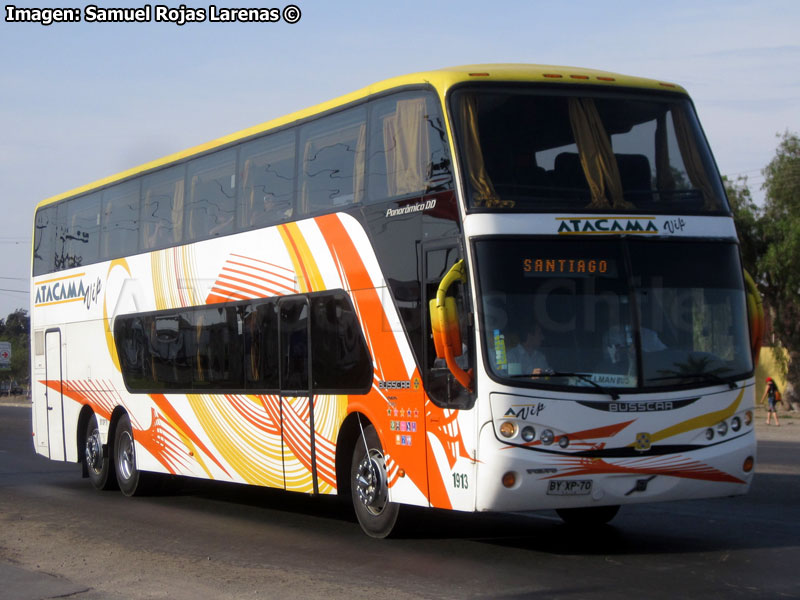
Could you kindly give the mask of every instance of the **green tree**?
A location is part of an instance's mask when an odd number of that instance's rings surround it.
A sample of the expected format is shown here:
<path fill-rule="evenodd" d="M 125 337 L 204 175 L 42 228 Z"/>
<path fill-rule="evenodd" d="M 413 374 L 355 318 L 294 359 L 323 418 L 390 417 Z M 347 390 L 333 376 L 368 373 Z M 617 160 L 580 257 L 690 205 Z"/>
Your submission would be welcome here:
<path fill-rule="evenodd" d="M 30 365 L 30 340 L 29 336 L 30 326 L 30 320 L 26 310 L 18 309 L 4 319 L 0 319 L 0 341 L 7 341 L 11 343 L 11 371 L 0 372 L 0 380 L 14 380 L 21 383 L 29 381 Z"/>
<path fill-rule="evenodd" d="M 774 334 L 781 346 L 786 349 L 789 361 L 785 362 L 786 355 L 776 352 L 775 357 L 784 368 L 788 380 L 800 391 L 800 139 L 797 134 L 786 132 L 781 136 L 775 155 L 762 172 L 766 178 L 763 187 L 766 193 L 764 206 L 759 206 L 753 201 L 745 177 L 732 181 L 725 179 L 726 191 L 734 212 L 734 217 L 741 244 L 744 266 L 756 280 L 770 315 Z"/>
<path fill-rule="evenodd" d="M 774 332 L 780 343 L 787 351 L 789 359 L 787 378 L 794 385 L 796 390 L 800 390 L 800 136 L 787 131 L 779 137 L 780 141 L 774 157 L 764 169 L 765 182 L 763 186 L 766 196 L 762 219 L 764 249 L 758 261 L 759 271 L 758 282 L 772 316 Z"/>
<path fill-rule="evenodd" d="M 733 211 L 735 224 L 740 242 L 744 267 L 754 278 L 759 279 L 760 272 L 758 263 L 760 258 L 766 251 L 766 242 L 763 229 L 763 212 L 753 200 L 747 181 L 747 177 L 738 177 L 734 182 L 723 175 L 723 180 L 728 198 Z"/>

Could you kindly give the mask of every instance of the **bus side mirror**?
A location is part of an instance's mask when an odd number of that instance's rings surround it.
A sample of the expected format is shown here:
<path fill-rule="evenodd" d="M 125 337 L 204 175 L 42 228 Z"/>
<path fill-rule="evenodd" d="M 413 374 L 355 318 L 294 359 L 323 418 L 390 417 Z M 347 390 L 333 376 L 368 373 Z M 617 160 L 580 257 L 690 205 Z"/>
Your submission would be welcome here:
<path fill-rule="evenodd" d="M 445 298 L 444 312 L 437 310 L 437 303 L 436 299 L 431 300 L 429 304 L 432 331 L 435 349 L 437 358 L 446 359 L 446 348 L 449 339 L 452 348 L 452 352 L 455 357 L 461 356 L 462 352 L 462 344 L 458 319 L 458 311 L 455 299 L 449 296 Z"/>
<path fill-rule="evenodd" d="M 747 307 L 749 323 L 750 343 L 754 366 L 758 363 L 761 345 L 765 327 L 765 321 L 763 304 L 761 296 L 754 281 L 748 272 L 744 270 L 744 276 Z"/>
<path fill-rule="evenodd" d="M 459 317 L 455 298 L 446 296 L 447 289 L 456 281 L 466 282 L 466 272 L 463 259 L 455 263 L 439 285 L 435 299 L 429 301 L 429 307 L 433 339 L 437 358 L 443 358 L 448 368 L 458 382 L 465 388 L 471 392 L 473 388 L 473 375 L 471 370 L 465 371 L 458 365 L 455 359 L 462 354 L 462 343 L 460 332 Z"/>

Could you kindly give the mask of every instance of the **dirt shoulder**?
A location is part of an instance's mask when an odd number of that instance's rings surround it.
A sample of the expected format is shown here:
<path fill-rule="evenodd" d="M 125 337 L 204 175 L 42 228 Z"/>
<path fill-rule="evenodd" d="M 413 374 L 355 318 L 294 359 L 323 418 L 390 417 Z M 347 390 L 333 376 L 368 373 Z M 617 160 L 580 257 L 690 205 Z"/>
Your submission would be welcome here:
<path fill-rule="evenodd" d="M 26 407 L 30 407 L 32 401 L 25 395 L 0 395 L 0 406 L 9 406 Z"/>
<path fill-rule="evenodd" d="M 800 441 L 800 411 L 788 411 L 780 408 L 777 412 L 780 426 L 770 425 L 766 426 L 766 417 L 767 413 L 764 407 L 758 406 L 755 411 L 756 427 L 757 439 L 768 441 Z"/>

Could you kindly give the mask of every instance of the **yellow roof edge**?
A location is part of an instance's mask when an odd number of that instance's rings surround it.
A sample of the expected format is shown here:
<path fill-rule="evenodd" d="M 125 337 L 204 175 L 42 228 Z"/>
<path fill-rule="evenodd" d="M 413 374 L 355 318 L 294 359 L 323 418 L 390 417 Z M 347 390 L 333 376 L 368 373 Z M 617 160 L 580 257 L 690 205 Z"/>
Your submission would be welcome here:
<path fill-rule="evenodd" d="M 278 128 L 388 90 L 405 86 L 430 84 L 443 98 L 449 88 L 459 83 L 470 81 L 510 81 L 609 86 L 659 90 L 687 94 L 686 90 L 678 85 L 662 81 L 579 67 L 506 63 L 496 63 L 460 66 L 408 74 L 391 78 L 374 83 L 355 91 L 309 107 L 218 138 L 131 168 L 45 199 L 38 203 L 37 208 L 161 167 L 270 130 Z"/>

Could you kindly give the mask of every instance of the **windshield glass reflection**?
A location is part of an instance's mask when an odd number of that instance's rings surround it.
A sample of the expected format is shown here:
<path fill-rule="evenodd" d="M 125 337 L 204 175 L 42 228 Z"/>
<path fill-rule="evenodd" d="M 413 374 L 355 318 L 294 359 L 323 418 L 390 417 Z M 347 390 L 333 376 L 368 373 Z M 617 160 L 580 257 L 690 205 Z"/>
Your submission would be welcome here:
<path fill-rule="evenodd" d="M 748 343 L 746 306 L 736 244 L 715 242 L 683 242 L 679 243 L 599 240 L 581 243 L 516 239 L 476 241 L 482 302 L 481 311 L 483 338 L 489 370 L 496 378 L 537 385 L 616 388 L 652 388 L 729 381 L 751 372 L 752 366 Z"/>

